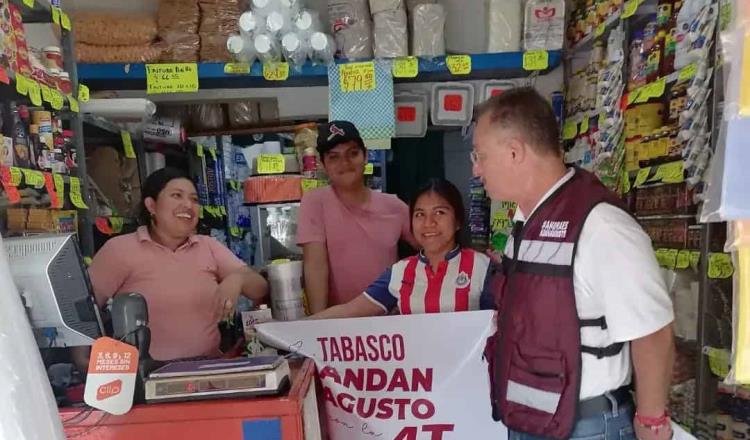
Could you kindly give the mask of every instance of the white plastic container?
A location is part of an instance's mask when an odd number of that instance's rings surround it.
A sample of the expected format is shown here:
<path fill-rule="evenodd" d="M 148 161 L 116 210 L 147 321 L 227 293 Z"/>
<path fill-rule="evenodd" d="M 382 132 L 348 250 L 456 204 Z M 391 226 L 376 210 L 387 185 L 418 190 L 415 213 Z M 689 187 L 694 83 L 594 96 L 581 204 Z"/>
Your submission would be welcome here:
<path fill-rule="evenodd" d="M 524 39 L 523 44 L 524 50 L 532 50 L 536 49 L 551 50 L 562 50 L 565 27 L 565 4 L 564 0 L 528 0 L 525 7 L 524 22 Z"/>
<path fill-rule="evenodd" d="M 520 51 L 523 28 L 523 0 L 489 0 L 488 9 L 488 44 L 487 49 L 489 53 L 500 52 L 511 52 Z"/>
<path fill-rule="evenodd" d="M 433 85 L 432 92 L 432 102 L 430 112 L 432 124 L 438 126 L 466 126 L 470 124 L 473 116 L 474 100 L 474 88 L 471 84 L 452 82 L 450 83 L 440 83 Z"/>
<path fill-rule="evenodd" d="M 395 137 L 424 137 L 427 131 L 429 106 L 427 94 L 407 93 L 399 93 L 394 96 L 396 119 L 396 130 Z"/>
<path fill-rule="evenodd" d="M 515 83 L 509 80 L 489 80 L 482 83 L 481 89 L 481 93 L 478 97 L 477 101 L 481 103 L 494 96 L 501 94 L 506 91 L 516 87 Z"/>

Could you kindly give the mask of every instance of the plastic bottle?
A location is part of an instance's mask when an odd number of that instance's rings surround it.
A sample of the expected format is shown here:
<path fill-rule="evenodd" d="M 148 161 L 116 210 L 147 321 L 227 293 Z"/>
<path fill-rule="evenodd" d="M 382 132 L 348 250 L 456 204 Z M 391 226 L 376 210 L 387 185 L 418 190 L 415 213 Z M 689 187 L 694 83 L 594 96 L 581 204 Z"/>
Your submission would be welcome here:
<path fill-rule="evenodd" d="M 316 151 L 313 147 L 304 148 L 302 160 L 303 166 L 303 174 L 305 178 L 312 179 L 316 179 L 317 169 L 317 158 Z"/>

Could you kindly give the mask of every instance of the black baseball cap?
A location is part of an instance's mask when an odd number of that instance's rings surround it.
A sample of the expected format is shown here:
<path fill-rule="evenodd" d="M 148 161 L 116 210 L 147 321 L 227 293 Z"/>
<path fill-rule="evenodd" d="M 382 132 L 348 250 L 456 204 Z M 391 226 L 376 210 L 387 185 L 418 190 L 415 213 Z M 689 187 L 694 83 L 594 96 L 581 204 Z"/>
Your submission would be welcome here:
<path fill-rule="evenodd" d="M 365 150 L 365 144 L 354 124 L 348 121 L 332 121 L 320 126 L 318 132 L 317 149 L 321 157 L 330 150 L 343 143 L 354 141 L 359 144 Z"/>

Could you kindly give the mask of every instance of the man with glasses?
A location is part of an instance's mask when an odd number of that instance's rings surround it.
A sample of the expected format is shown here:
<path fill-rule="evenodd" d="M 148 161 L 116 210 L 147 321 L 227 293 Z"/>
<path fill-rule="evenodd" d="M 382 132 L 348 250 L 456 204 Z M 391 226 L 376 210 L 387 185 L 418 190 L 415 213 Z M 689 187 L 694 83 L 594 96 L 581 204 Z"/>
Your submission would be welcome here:
<path fill-rule="evenodd" d="M 503 259 L 503 274 L 494 282 L 499 332 L 488 341 L 486 356 L 489 360 L 493 414 L 508 426 L 511 440 L 587 438 L 615 439 L 668 440 L 672 433 L 666 405 L 673 361 L 672 305 L 648 236 L 625 208 L 618 196 L 606 189 L 593 174 L 564 165 L 557 120 L 548 102 L 531 88 L 519 88 L 490 99 L 479 109 L 472 156 L 474 175 L 481 177 L 492 199 L 513 201 L 518 204 L 513 232 L 506 246 Z"/>
<path fill-rule="evenodd" d="M 319 127 L 317 150 L 330 181 L 330 186 L 308 192 L 303 198 L 299 212 L 297 243 L 303 247 L 305 288 L 311 313 L 317 313 L 331 306 L 346 303 L 359 295 L 386 269 L 398 260 L 398 243 L 401 238 L 413 245 L 407 205 L 395 196 L 372 191 L 365 186 L 364 170 L 367 163 L 367 152 L 364 142 L 355 126 L 347 121 L 333 121 Z"/>

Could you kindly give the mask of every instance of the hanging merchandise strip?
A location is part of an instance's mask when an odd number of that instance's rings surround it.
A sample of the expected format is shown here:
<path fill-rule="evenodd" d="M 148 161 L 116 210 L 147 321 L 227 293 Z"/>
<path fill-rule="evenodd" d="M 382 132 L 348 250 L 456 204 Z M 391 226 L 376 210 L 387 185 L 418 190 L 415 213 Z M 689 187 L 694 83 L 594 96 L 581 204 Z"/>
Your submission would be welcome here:
<path fill-rule="evenodd" d="M 64 204 L 65 196 L 65 188 L 64 179 L 62 175 L 58 174 L 53 174 L 53 177 L 55 189 L 58 199 L 58 208 L 62 208 Z"/>
<path fill-rule="evenodd" d="M 712 279 L 726 279 L 731 277 L 734 273 L 734 269 L 732 263 L 731 255 L 724 253 L 710 253 L 708 256 L 708 277 Z"/>
<path fill-rule="evenodd" d="M 28 95 L 31 101 L 34 106 L 42 106 L 42 100 L 41 89 L 40 84 L 35 81 L 28 81 Z"/>
<path fill-rule="evenodd" d="M 37 189 L 42 189 L 45 185 L 45 179 L 44 174 L 40 171 L 33 170 L 27 169 L 20 169 L 23 173 L 25 184 L 28 186 L 32 186 Z"/>
<path fill-rule="evenodd" d="M 70 199 L 74 206 L 80 209 L 88 209 L 88 206 L 84 203 L 81 192 L 81 186 L 79 178 L 70 176 Z"/>
<path fill-rule="evenodd" d="M 131 159 L 135 159 L 136 157 L 132 141 L 130 132 L 125 130 L 121 131 L 121 135 L 124 151 L 125 157 Z"/>
<path fill-rule="evenodd" d="M 86 85 L 79 83 L 78 96 L 78 100 L 83 103 L 87 103 L 90 99 L 90 91 L 88 87 Z"/>
<path fill-rule="evenodd" d="M 179 93 L 194 92 L 199 91 L 198 68 L 196 63 L 176 63 L 174 64 L 146 64 L 146 72 L 147 94 Z"/>
<path fill-rule="evenodd" d="M 81 111 L 80 110 L 78 102 L 72 95 L 68 95 L 67 97 L 69 105 L 69 107 L 72 112 L 78 113 Z"/>

